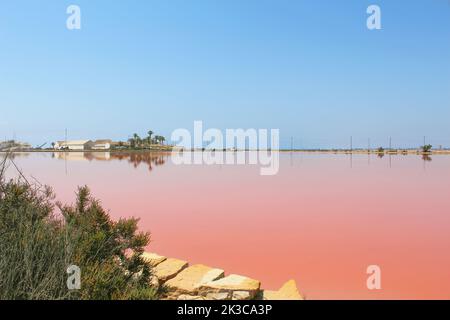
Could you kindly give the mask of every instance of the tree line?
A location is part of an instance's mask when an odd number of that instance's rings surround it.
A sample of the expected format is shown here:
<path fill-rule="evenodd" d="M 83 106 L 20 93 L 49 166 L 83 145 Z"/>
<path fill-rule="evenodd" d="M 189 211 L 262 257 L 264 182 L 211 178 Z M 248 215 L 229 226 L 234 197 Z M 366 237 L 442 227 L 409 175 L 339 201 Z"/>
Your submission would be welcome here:
<path fill-rule="evenodd" d="M 129 145 L 133 148 L 146 147 L 148 147 L 152 145 L 164 145 L 164 144 L 166 140 L 164 136 L 158 135 L 154 135 L 154 131 L 150 130 L 147 132 L 147 136 L 142 138 L 136 133 L 133 134 L 132 138 L 128 139 L 128 141 Z"/>

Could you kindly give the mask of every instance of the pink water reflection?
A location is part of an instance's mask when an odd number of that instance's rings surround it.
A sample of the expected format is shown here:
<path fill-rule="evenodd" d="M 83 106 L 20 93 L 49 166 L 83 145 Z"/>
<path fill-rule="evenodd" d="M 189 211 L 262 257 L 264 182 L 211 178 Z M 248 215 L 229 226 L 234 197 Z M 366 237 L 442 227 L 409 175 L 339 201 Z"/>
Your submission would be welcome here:
<path fill-rule="evenodd" d="M 149 250 L 165 255 L 222 268 L 229 273 L 243 274 L 261 280 L 265 288 L 275 289 L 293 277 L 309 299 L 348 298 L 450 299 L 450 156 L 434 156 L 431 161 L 424 162 L 419 156 L 387 156 L 381 159 L 376 157 L 321 154 L 282 154 L 279 174 L 274 176 L 260 176 L 258 166 L 178 166 L 173 164 L 168 155 L 126 155 L 120 159 L 110 154 L 71 154 L 68 160 L 54 158 L 49 152 L 16 157 L 16 161 L 27 175 L 32 175 L 42 182 L 53 186 L 60 200 L 73 201 L 75 186 L 86 184 L 111 212 L 114 218 L 134 216 L 141 218 L 140 227 L 151 232 L 153 240 Z M 369 291 L 366 287 L 366 267 L 372 264 L 380 265 L 382 272 L 382 291 Z"/>

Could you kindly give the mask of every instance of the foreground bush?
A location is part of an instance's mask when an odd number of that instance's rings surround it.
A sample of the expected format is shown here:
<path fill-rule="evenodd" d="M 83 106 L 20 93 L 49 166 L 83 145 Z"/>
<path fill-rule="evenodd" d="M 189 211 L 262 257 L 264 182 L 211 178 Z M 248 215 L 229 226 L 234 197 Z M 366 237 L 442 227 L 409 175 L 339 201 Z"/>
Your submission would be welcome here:
<path fill-rule="evenodd" d="M 157 297 L 156 290 L 149 285 L 151 274 L 151 267 L 139 257 L 150 240 L 149 234 L 137 232 L 137 219 L 123 219 L 117 222 L 112 221 L 98 201 L 92 198 L 87 187 L 79 188 L 74 205 L 55 204 L 53 194 L 50 188 L 30 184 L 24 179 L 5 181 L 3 175 L 5 163 L 0 168 L 0 299 L 153 299 Z M 81 271 L 81 288 L 77 290 L 69 290 L 67 286 L 68 275 L 66 271 L 69 265 L 77 265 Z"/>

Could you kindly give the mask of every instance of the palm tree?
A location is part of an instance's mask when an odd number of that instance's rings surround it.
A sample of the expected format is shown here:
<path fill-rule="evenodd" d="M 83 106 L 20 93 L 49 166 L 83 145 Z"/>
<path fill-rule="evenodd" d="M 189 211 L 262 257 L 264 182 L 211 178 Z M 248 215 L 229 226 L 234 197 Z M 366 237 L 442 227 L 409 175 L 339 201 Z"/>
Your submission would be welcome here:
<path fill-rule="evenodd" d="M 140 140 L 141 140 L 138 134 L 136 133 L 134 133 L 133 136 L 133 138 L 135 145 L 139 145 L 140 144 Z"/>
<path fill-rule="evenodd" d="M 160 136 L 160 140 L 164 146 L 165 138 L 164 136 Z"/>
<path fill-rule="evenodd" d="M 152 142 L 152 136 L 154 132 L 151 130 L 149 130 L 148 133 L 148 141 L 150 145 Z"/>

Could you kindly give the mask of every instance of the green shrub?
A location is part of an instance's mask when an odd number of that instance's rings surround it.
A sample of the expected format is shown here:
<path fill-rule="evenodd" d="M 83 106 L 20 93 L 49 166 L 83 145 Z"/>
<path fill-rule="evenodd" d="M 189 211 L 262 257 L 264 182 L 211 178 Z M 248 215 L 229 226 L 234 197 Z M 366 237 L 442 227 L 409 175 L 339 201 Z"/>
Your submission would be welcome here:
<path fill-rule="evenodd" d="M 0 299 L 157 299 L 157 291 L 150 286 L 151 266 L 139 257 L 150 240 L 149 234 L 136 231 L 138 219 L 122 219 L 117 222 L 112 221 L 97 199 L 92 198 L 87 187 L 83 187 L 78 190 L 75 205 L 54 204 L 54 197 L 50 188 L 31 185 L 23 179 L 5 181 L 2 168 L 0 168 Z M 66 270 L 69 265 L 77 265 L 81 270 L 81 290 L 68 290 L 66 282 L 68 277 Z"/>
<path fill-rule="evenodd" d="M 431 151 L 432 149 L 432 145 L 428 144 L 428 145 L 421 146 L 422 152 L 427 153 Z"/>

